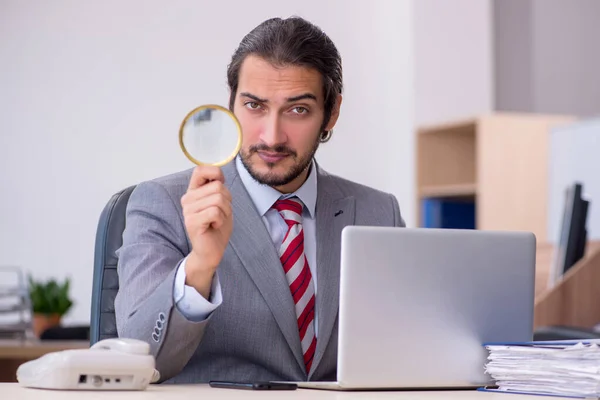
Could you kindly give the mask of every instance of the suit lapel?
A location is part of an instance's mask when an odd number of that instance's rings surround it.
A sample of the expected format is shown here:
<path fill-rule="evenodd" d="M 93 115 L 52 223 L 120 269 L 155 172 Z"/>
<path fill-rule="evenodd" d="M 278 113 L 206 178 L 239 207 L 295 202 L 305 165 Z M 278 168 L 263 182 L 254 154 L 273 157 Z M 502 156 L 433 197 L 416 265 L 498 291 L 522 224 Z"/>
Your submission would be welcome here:
<path fill-rule="evenodd" d="M 341 240 L 341 232 L 345 226 L 354 224 L 355 208 L 355 202 L 353 197 L 345 197 L 327 175 L 321 172 L 319 167 L 316 213 L 317 271 L 317 278 L 318 290 L 316 298 L 316 307 L 318 322 L 317 346 L 309 378 L 316 369 L 324 354 L 331 337 L 332 332 L 338 314 L 339 302 L 340 264 Z"/>
<path fill-rule="evenodd" d="M 235 161 L 223 167 L 226 183 L 232 195 L 232 202 L 234 227 L 230 241 L 231 245 L 268 305 L 276 321 L 302 370 L 305 370 L 295 313 L 295 307 L 277 251 L 263 222 L 236 171 Z"/>

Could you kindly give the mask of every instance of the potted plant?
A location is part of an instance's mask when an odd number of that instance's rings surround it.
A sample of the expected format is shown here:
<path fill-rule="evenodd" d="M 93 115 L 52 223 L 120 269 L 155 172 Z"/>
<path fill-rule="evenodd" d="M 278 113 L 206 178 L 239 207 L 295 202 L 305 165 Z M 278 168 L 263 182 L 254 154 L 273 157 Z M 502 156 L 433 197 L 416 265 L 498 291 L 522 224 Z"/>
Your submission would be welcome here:
<path fill-rule="evenodd" d="M 66 278 L 63 284 L 58 283 L 54 278 L 47 281 L 35 281 L 29 275 L 29 292 L 32 305 L 33 319 L 33 327 L 34 335 L 39 338 L 44 331 L 51 327 L 60 325 L 62 317 L 69 311 L 73 304 L 72 300 L 69 295 L 70 279 Z"/>

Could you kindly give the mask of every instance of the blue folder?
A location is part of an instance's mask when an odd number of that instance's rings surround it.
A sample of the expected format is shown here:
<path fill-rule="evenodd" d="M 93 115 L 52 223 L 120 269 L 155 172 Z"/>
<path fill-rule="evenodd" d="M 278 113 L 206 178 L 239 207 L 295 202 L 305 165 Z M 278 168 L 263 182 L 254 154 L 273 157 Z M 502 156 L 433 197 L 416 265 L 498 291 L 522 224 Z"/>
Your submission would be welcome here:
<path fill-rule="evenodd" d="M 425 198 L 423 204 L 422 226 L 428 228 L 470 229 L 475 229 L 476 225 L 475 219 L 476 215 L 475 204 L 474 200 L 466 200 L 435 198 Z"/>
<path fill-rule="evenodd" d="M 550 394 L 534 392 L 530 392 L 510 391 L 502 390 L 495 388 L 491 388 L 486 387 L 482 388 L 477 388 L 478 391 L 486 392 L 499 393 L 510 394 L 531 395 L 549 397 L 569 398 L 580 399 L 589 399 L 582 396 L 570 396 L 554 394 Z M 595 397 L 591 397 L 591 399 L 598 399 Z"/>

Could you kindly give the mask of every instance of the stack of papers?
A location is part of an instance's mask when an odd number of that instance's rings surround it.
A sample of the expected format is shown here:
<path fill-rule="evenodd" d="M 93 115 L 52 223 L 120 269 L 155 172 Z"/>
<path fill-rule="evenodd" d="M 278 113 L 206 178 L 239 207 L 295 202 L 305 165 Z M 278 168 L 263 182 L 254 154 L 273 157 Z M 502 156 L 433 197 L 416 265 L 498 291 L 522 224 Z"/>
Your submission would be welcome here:
<path fill-rule="evenodd" d="M 548 395 L 565 396 L 586 398 L 593 397 L 600 397 L 600 340 L 587 340 L 583 341 L 553 341 L 501 344 L 486 344 L 485 346 L 489 351 L 489 356 L 485 368 L 487 373 L 495 380 L 499 390 L 509 392 Z"/>

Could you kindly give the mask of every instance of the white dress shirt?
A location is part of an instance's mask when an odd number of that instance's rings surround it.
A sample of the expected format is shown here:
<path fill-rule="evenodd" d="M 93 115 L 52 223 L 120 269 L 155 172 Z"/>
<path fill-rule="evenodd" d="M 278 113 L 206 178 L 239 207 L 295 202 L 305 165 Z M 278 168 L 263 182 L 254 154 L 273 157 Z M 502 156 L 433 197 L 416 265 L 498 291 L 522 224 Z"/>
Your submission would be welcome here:
<path fill-rule="evenodd" d="M 236 161 L 236 169 L 263 222 L 276 246 L 280 246 L 287 231 L 288 226 L 277 210 L 271 208 L 278 199 L 296 196 L 304 203 L 302 222 L 304 234 L 304 249 L 313 279 L 316 297 L 317 293 L 316 235 L 315 212 L 317 196 L 317 178 L 316 169 L 313 162 L 308 178 L 296 192 L 283 195 L 272 187 L 258 183 L 248 172 L 237 156 Z M 182 314 L 191 321 L 199 322 L 205 320 L 222 302 L 222 293 L 217 271 L 214 276 L 211 288 L 211 297 L 209 302 L 192 287 L 185 284 L 185 267 L 186 257 L 179 266 L 176 274 L 174 292 L 174 300 L 177 307 Z M 315 309 L 315 336 L 317 332 L 317 314 Z"/>

